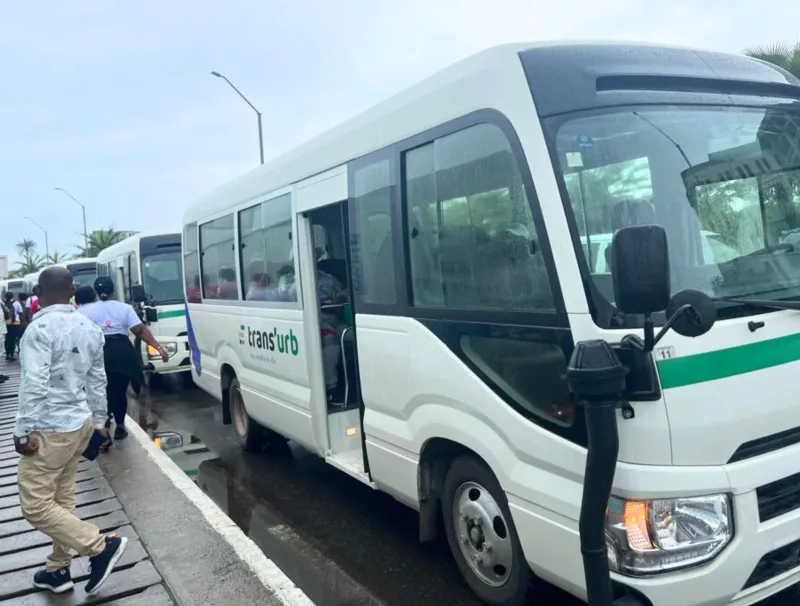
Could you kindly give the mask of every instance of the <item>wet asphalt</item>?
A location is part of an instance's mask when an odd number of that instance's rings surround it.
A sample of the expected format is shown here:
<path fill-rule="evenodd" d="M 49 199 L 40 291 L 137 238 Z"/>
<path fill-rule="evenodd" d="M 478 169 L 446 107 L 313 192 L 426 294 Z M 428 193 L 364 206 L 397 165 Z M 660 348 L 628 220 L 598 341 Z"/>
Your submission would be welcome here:
<path fill-rule="evenodd" d="M 383 493 L 373 490 L 326 464 L 322 459 L 294 445 L 278 451 L 253 454 L 241 452 L 231 426 L 222 426 L 220 404 L 188 381 L 169 376 L 130 404 L 129 413 L 152 436 L 162 436 L 162 447 L 231 518 L 318 606 L 423 605 L 480 606 L 461 578 L 444 539 L 428 544 L 418 543 L 418 514 Z M 537 606 L 577 606 L 585 604 L 551 586 L 541 586 Z M 760 606 L 796 606 L 797 597 L 764 601 Z M 175 446 L 179 435 L 182 446 Z"/>

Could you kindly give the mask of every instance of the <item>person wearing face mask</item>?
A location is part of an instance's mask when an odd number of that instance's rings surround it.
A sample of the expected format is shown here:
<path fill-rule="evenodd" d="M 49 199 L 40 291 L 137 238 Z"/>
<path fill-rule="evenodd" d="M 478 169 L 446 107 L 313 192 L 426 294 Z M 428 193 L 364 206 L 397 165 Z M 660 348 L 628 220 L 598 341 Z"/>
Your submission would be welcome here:
<path fill-rule="evenodd" d="M 132 306 L 116 300 L 113 280 L 107 276 L 102 276 L 95 279 L 94 288 L 99 300 L 95 302 L 82 305 L 76 310 L 87 317 L 102 329 L 105 338 L 104 353 L 105 367 L 108 383 L 107 388 L 108 410 L 109 419 L 107 423 L 109 428 L 112 416 L 115 422 L 114 440 L 121 440 L 129 435 L 125 427 L 125 419 L 127 412 L 127 389 L 130 384 L 137 394 L 143 383 L 141 360 L 138 353 L 128 336 L 129 332 L 157 350 L 164 362 L 168 361 L 169 355 L 137 315 Z"/>

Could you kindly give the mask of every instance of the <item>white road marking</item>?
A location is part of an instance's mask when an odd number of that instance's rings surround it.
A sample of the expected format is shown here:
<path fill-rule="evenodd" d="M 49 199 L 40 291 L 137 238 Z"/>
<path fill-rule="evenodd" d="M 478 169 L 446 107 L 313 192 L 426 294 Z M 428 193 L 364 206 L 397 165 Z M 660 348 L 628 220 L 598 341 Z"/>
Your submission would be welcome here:
<path fill-rule="evenodd" d="M 198 508 L 210 525 L 232 548 L 241 559 L 269 591 L 284 604 L 288 606 L 315 606 L 313 601 L 299 588 L 292 581 L 277 565 L 262 552 L 259 548 L 219 507 L 203 490 L 194 483 L 168 455 L 156 446 L 134 420 L 128 417 L 126 421 L 126 426 L 130 432 L 143 447 L 149 456 L 176 487 Z"/>

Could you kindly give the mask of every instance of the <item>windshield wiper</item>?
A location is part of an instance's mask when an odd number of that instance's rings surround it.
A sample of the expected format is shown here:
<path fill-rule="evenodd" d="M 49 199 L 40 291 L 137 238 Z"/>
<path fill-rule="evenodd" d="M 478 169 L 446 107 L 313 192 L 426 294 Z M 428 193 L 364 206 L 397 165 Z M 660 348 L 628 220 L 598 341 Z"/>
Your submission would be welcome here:
<path fill-rule="evenodd" d="M 763 307 L 781 310 L 795 310 L 800 311 L 800 301 L 763 300 L 759 299 L 742 299 L 734 297 L 712 297 L 713 301 L 732 303 L 746 305 L 756 307 Z"/>

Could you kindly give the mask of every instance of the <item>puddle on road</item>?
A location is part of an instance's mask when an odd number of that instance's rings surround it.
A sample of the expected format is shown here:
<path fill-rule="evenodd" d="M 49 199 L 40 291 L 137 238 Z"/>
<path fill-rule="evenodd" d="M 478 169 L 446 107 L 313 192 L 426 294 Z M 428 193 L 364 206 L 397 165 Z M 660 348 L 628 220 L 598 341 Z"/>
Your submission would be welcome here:
<path fill-rule="evenodd" d="M 318 606 L 375 606 L 384 604 L 298 533 L 273 506 L 256 497 L 236 479 L 237 473 L 228 469 L 222 459 L 203 442 L 200 437 L 165 419 L 170 416 L 161 412 L 162 398 L 159 394 L 153 403 L 158 405 L 148 405 L 148 396 L 144 394 L 141 402 L 130 397 L 128 414 L 144 429 L 158 447 L 162 449 L 257 545 Z"/>

